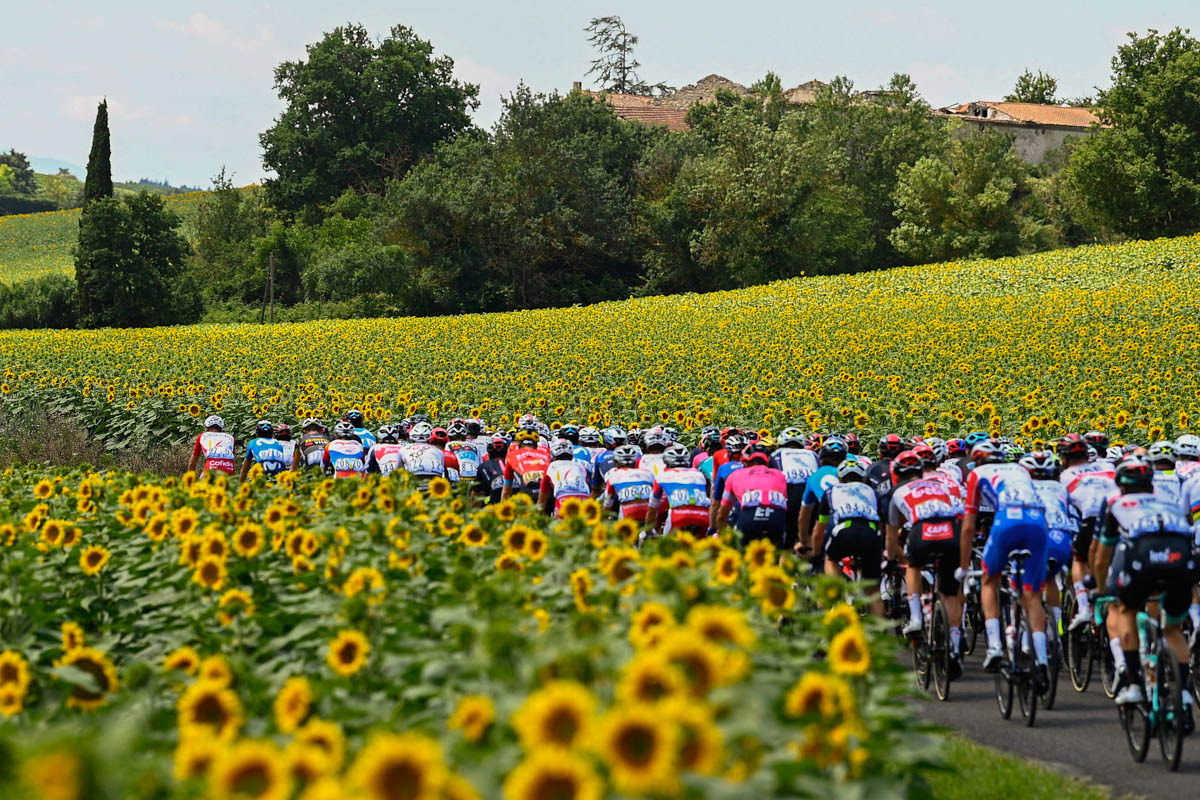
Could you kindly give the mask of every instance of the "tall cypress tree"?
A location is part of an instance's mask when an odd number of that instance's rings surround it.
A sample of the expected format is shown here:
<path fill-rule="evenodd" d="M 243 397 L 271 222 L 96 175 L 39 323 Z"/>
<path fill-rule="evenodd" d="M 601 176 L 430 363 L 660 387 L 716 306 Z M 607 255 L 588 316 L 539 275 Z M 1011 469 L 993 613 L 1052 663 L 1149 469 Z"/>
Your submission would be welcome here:
<path fill-rule="evenodd" d="M 85 207 L 93 200 L 113 196 L 113 187 L 111 171 L 111 161 L 110 138 L 108 123 L 107 103 L 105 99 L 99 104 L 94 126 L 93 137 L 87 168 L 83 201 Z"/>

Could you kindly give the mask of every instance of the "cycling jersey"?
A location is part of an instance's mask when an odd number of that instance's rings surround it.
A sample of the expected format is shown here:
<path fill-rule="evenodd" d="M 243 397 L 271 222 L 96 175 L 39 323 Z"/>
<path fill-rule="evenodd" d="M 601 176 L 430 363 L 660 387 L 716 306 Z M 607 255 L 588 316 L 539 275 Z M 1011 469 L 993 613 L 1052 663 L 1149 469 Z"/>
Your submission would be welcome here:
<path fill-rule="evenodd" d="M 1149 597 L 1162 593 L 1162 609 L 1169 624 L 1176 624 L 1185 618 L 1191 598 L 1196 566 L 1192 550 L 1191 528 L 1177 508 L 1150 493 L 1125 494 L 1109 504 L 1097 537 L 1102 545 L 1115 546 L 1105 588 L 1107 593 L 1115 595 L 1125 607 L 1142 611 Z"/>
<path fill-rule="evenodd" d="M 936 473 L 947 476 L 961 487 L 965 487 L 966 480 L 963 472 L 959 464 L 954 461 L 946 461 L 937 467 Z"/>
<path fill-rule="evenodd" d="M 882 520 L 887 516 L 893 489 L 891 471 L 891 464 L 889 459 L 879 459 L 871 464 L 868 468 L 863 481 L 874 490 L 877 496 L 879 504 L 879 515 Z"/>
<path fill-rule="evenodd" d="M 369 451 L 367 472 L 378 473 L 386 477 L 393 471 L 404 465 L 403 456 L 404 444 L 396 443 L 378 443 Z"/>
<path fill-rule="evenodd" d="M 713 481 L 713 500 L 719 503 L 725 491 L 726 484 L 730 475 L 734 472 L 742 469 L 744 465 L 739 461 L 729 461 L 716 467 L 715 479 Z"/>
<path fill-rule="evenodd" d="M 586 454 L 586 459 L 581 457 L 580 449 L 576 449 L 576 459 L 584 460 L 594 469 L 595 463 L 601 454 L 608 452 L 604 447 L 583 447 L 582 449 Z"/>
<path fill-rule="evenodd" d="M 317 432 L 302 433 L 299 445 L 304 467 L 317 468 L 322 466 L 325 449 L 330 440 L 325 433 Z"/>
<path fill-rule="evenodd" d="M 972 513 L 988 510 L 999 512 L 1009 508 L 1033 508 L 1041 510 L 1042 506 L 1029 474 L 1023 467 L 1013 463 L 990 463 L 981 465 L 972 471 L 968 477 L 966 489 L 965 510 Z"/>
<path fill-rule="evenodd" d="M 1051 531 L 1061 531 L 1073 536 L 1078 533 L 1080 525 L 1080 515 L 1078 510 L 1071 502 L 1066 487 L 1056 480 L 1044 479 L 1037 479 L 1032 482 L 1044 509 L 1047 526 Z"/>
<path fill-rule="evenodd" d="M 355 428 L 354 432 L 364 446 L 364 447 L 368 449 L 377 443 L 377 436 L 368 429 L 363 427 L 361 428 Z"/>
<path fill-rule="evenodd" d="M 473 443 L 464 441 L 454 441 L 448 443 L 446 449 L 455 456 L 458 463 L 458 471 L 460 478 L 470 480 L 474 478 L 481 460 L 478 450 Z"/>
<path fill-rule="evenodd" d="M 612 451 L 605 450 L 597 455 L 594 465 L 592 480 L 592 485 L 594 490 L 602 490 L 604 487 L 607 473 L 615 467 Z"/>
<path fill-rule="evenodd" d="M 558 513 L 564 500 L 570 497 L 585 498 L 590 497 L 588 468 L 578 460 L 554 460 L 547 466 L 539 487 L 539 497 L 544 497 L 549 493 L 553 493 L 556 514 Z"/>
<path fill-rule="evenodd" d="M 667 468 L 664 459 L 664 453 L 649 453 L 645 454 L 638 460 L 637 465 L 639 468 L 648 470 L 656 477 Z"/>
<path fill-rule="evenodd" d="M 800 486 L 802 491 L 808 480 L 820 467 L 816 454 L 810 451 L 794 447 L 784 447 L 775 451 L 771 456 L 771 466 L 783 472 L 789 487 L 789 493 L 792 486 Z"/>
<path fill-rule="evenodd" d="M 232 476 L 235 471 L 235 437 L 231 434 L 218 431 L 206 431 L 199 434 L 195 441 L 193 452 L 194 457 L 203 457 L 203 470 L 221 472 Z"/>
<path fill-rule="evenodd" d="M 492 458 L 480 464 L 474 479 L 475 491 L 487 497 L 487 504 L 499 503 L 504 486 L 504 462 Z"/>
<path fill-rule="evenodd" d="M 836 466 L 825 465 L 820 467 L 807 479 L 803 499 L 803 505 L 815 507 L 829 487 L 838 482 Z"/>
<path fill-rule="evenodd" d="M 714 459 L 710 456 L 701 461 L 697 467 L 705 477 L 711 487 L 714 480 Z"/>
<path fill-rule="evenodd" d="M 1155 470 L 1153 477 L 1153 485 L 1154 495 L 1168 504 L 1182 509 L 1181 482 L 1175 470 Z"/>
<path fill-rule="evenodd" d="M 965 497 L 965 487 L 953 478 L 950 474 L 936 470 L 923 474 L 923 479 L 935 480 L 943 483 L 952 495 L 961 499 Z"/>
<path fill-rule="evenodd" d="M 488 459 L 488 454 L 487 449 L 493 438 L 485 435 L 481 435 L 472 440 L 467 440 L 476 448 L 479 458 L 480 463 Z"/>
<path fill-rule="evenodd" d="M 1048 532 L 1043 504 L 1028 472 L 1021 466 L 1011 463 L 988 463 L 975 468 L 967 478 L 966 511 L 979 512 L 985 503 L 996 512 L 982 558 L 984 572 L 989 575 L 999 574 L 1009 562 L 1011 553 L 1016 550 L 1028 550 L 1031 555 L 1023 566 L 1022 583 L 1026 591 L 1040 592 L 1046 579 Z"/>
<path fill-rule="evenodd" d="M 621 518 L 630 518 L 640 521 L 646 520 L 655 478 L 651 472 L 637 467 L 615 467 L 607 472 L 605 479 L 604 502 L 606 508 L 617 509 Z"/>
<path fill-rule="evenodd" d="M 853 520 L 862 520 L 878 523 L 878 499 L 873 489 L 863 482 L 835 483 L 827 489 L 818 506 L 818 519 L 826 523 L 829 531 L 833 532 Z"/>
<path fill-rule="evenodd" d="M 916 524 L 929 521 L 951 521 L 962 515 L 964 509 L 962 500 L 951 492 L 943 481 L 926 478 L 922 478 L 903 484 L 893 490 L 888 512 L 888 525 L 907 530 Z"/>
<path fill-rule="evenodd" d="M 708 481 L 700 470 L 692 468 L 667 468 L 654 481 L 649 502 L 650 507 L 657 509 L 664 505 L 668 508 L 664 529 L 666 533 L 679 528 L 708 529 L 710 501 L 708 493 Z"/>
<path fill-rule="evenodd" d="M 329 442 L 324 450 L 323 463 L 327 472 L 332 472 L 335 478 L 341 478 L 360 477 L 364 474 L 366 466 L 366 449 L 360 441 L 352 439 L 337 439 Z"/>
<path fill-rule="evenodd" d="M 536 500 L 541 483 L 547 467 L 551 462 L 549 453 L 541 450 L 527 447 L 510 449 L 506 457 L 503 475 L 505 486 L 529 494 Z"/>
<path fill-rule="evenodd" d="M 1087 520 L 1099 517 L 1106 503 L 1121 495 L 1115 481 L 1115 472 L 1113 467 L 1107 460 L 1088 463 L 1084 463 L 1065 468 L 1059 478 L 1060 482 L 1067 488 L 1071 501 L 1079 511 L 1082 519 Z"/>
<path fill-rule="evenodd" d="M 736 527 L 741 531 L 744 542 L 760 538 L 768 538 L 778 547 L 782 545 L 785 532 L 786 498 L 787 483 L 782 472 L 773 468 L 760 465 L 754 465 L 729 472 L 721 498 L 721 506 L 732 508 L 731 517 L 736 516 Z"/>
<path fill-rule="evenodd" d="M 1124 494 L 1108 505 L 1104 521 L 1098 532 L 1098 539 L 1102 545 L 1113 546 L 1122 538 L 1135 539 L 1150 534 L 1167 533 L 1191 536 L 1192 528 L 1176 506 L 1164 501 L 1155 494 L 1143 493 Z"/>
<path fill-rule="evenodd" d="M 1181 489 L 1181 500 L 1180 507 L 1182 512 L 1190 519 L 1200 518 L 1200 472 L 1193 472 L 1183 483 Z"/>
<path fill-rule="evenodd" d="M 281 442 L 273 438 L 259 437 L 250 441 L 247 446 L 247 458 L 260 465 L 266 475 L 274 475 L 291 468 L 295 449 L 294 442 Z"/>
<path fill-rule="evenodd" d="M 418 442 L 410 442 L 401 446 L 399 463 L 413 476 L 420 479 L 430 479 L 434 477 L 446 477 L 446 457 L 442 450 L 431 444 Z"/>
<path fill-rule="evenodd" d="M 1185 480 L 1200 467 L 1200 460 L 1186 460 L 1180 459 L 1176 462 L 1175 471 L 1180 478 L 1181 482 Z"/>

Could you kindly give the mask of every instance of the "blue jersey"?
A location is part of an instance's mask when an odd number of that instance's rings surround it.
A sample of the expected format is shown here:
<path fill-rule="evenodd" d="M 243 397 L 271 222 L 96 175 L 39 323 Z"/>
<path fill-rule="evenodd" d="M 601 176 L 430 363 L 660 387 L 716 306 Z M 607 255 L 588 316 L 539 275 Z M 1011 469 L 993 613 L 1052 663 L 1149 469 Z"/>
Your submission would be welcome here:
<path fill-rule="evenodd" d="M 355 428 L 354 431 L 364 446 L 364 448 L 368 450 L 377 443 L 377 437 L 371 431 L 364 427 L 365 428 Z"/>
<path fill-rule="evenodd" d="M 605 451 L 598 454 L 595 459 L 592 480 L 593 489 L 603 489 L 607 473 L 614 468 L 614 464 L 612 451 Z"/>
<path fill-rule="evenodd" d="M 829 488 L 838 483 L 837 472 L 837 467 L 829 465 L 822 465 L 807 480 L 802 503 L 806 506 L 815 507 Z"/>
<path fill-rule="evenodd" d="M 259 464 L 266 475 L 274 475 L 291 468 L 294 451 L 294 444 L 289 442 L 281 442 L 273 438 L 258 437 L 250 441 L 247 446 L 247 453 L 255 463 Z"/>
<path fill-rule="evenodd" d="M 724 493 L 726 481 L 731 473 L 744 467 L 740 461 L 728 461 L 719 467 L 714 481 L 713 496 L 719 502 Z"/>

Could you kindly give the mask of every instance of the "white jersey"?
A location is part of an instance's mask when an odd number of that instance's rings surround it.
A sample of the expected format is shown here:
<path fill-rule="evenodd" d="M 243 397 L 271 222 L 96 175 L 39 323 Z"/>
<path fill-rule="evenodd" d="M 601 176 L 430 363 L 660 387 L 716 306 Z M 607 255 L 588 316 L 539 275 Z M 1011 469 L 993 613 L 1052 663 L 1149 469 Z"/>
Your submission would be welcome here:
<path fill-rule="evenodd" d="M 1180 479 L 1174 470 L 1155 470 L 1153 478 L 1153 490 L 1155 497 L 1174 507 L 1180 508 L 1186 517 L 1187 509 L 1183 509 L 1182 502 L 1181 483 Z"/>
<path fill-rule="evenodd" d="M 410 474 L 420 477 L 444 477 L 446 472 L 444 453 L 435 446 L 427 443 L 410 443 L 403 446 L 401 453 L 402 464 Z"/>
<path fill-rule="evenodd" d="M 648 453 L 641 456 L 637 464 L 638 468 L 650 471 L 656 479 L 661 473 L 667 469 L 664 459 L 664 453 Z"/>
<path fill-rule="evenodd" d="M 1059 480 L 1068 491 L 1071 501 L 1079 511 L 1084 520 L 1097 518 L 1107 503 L 1121 495 L 1115 481 L 1115 473 L 1112 466 L 1106 461 L 1101 460 L 1071 466 L 1062 471 Z"/>

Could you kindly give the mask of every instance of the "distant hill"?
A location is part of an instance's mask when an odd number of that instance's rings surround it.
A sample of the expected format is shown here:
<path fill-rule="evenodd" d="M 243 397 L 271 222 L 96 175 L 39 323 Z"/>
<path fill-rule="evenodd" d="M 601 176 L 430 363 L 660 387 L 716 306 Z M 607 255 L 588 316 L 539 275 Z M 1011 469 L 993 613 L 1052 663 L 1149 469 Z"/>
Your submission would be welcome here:
<path fill-rule="evenodd" d="M 57 159 L 49 158 L 31 157 L 29 160 L 31 166 L 36 173 L 42 173 L 52 175 L 57 174 L 60 169 L 66 169 L 71 173 L 81 179 L 86 176 L 86 168 L 78 164 Z"/>

